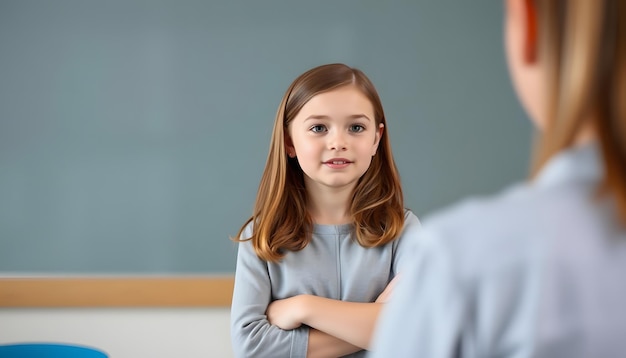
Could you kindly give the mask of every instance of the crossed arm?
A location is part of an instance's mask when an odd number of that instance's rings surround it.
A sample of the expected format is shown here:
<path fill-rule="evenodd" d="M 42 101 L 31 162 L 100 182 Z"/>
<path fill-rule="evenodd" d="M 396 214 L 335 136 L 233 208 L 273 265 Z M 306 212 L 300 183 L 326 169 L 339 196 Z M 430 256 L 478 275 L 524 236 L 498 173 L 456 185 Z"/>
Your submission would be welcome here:
<path fill-rule="evenodd" d="M 337 356 L 349 354 L 364 349 L 368 349 L 378 316 L 383 305 L 389 299 L 398 276 L 396 276 L 373 303 L 366 303 L 348 302 L 310 295 L 299 295 L 285 299 L 273 301 L 268 307 L 266 314 L 270 323 L 286 330 L 296 329 L 304 323 L 310 327 L 307 357 Z"/>

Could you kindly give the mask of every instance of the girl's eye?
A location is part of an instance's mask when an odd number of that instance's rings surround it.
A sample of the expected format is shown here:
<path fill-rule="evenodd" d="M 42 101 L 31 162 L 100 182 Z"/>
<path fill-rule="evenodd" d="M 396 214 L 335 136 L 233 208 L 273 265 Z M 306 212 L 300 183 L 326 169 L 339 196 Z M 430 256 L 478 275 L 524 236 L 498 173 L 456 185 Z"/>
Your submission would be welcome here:
<path fill-rule="evenodd" d="M 365 130 L 365 127 L 359 124 L 355 124 L 350 127 L 350 131 L 356 133 L 361 132 Z"/>
<path fill-rule="evenodd" d="M 317 133 L 325 131 L 325 126 L 321 125 L 315 125 L 310 128 L 311 131 Z"/>

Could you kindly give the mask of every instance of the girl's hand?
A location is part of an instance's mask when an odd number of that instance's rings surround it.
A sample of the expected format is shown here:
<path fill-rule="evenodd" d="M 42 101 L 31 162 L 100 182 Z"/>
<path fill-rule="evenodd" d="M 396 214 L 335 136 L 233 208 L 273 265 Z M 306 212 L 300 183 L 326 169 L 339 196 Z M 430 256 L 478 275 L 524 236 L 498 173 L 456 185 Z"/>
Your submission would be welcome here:
<path fill-rule="evenodd" d="M 388 302 L 391 297 L 391 295 L 399 277 L 399 275 L 396 275 L 389 283 L 382 293 L 378 296 L 375 302 L 378 303 L 384 303 Z"/>
<path fill-rule="evenodd" d="M 305 298 L 304 295 L 299 295 L 288 298 L 274 301 L 269 304 L 266 313 L 268 321 L 272 324 L 284 330 L 290 330 L 298 328 L 302 325 L 302 318 L 304 310 L 304 302 Z"/>

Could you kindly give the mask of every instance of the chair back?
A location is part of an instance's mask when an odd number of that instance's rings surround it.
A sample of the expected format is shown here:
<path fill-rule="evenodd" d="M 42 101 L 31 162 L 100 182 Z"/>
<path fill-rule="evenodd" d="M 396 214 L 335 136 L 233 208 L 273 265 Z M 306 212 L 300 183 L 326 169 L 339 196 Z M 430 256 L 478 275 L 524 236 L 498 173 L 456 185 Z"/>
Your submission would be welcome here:
<path fill-rule="evenodd" d="M 0 344 L 0 358 L 108 358 L 107 354 L 96 348 L 79 345 L 61 343 L 17 343 L 13 344 Z"/>

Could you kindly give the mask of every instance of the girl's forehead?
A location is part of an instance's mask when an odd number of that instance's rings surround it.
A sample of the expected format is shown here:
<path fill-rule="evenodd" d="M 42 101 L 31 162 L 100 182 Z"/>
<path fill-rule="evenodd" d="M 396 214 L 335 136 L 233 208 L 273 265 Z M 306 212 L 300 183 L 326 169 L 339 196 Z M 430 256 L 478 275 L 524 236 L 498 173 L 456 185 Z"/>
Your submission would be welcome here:
<path fill-rule="evenodd" d="M 373 119 L 374 106 L 368 97 L 360 90 L 353 86 L 346 86 L 317 94 L 310 99 L 302 108 L 295 118 L 305 116 L 314 116 L 345 117 L 360 114 L 364 114 Z"/>

